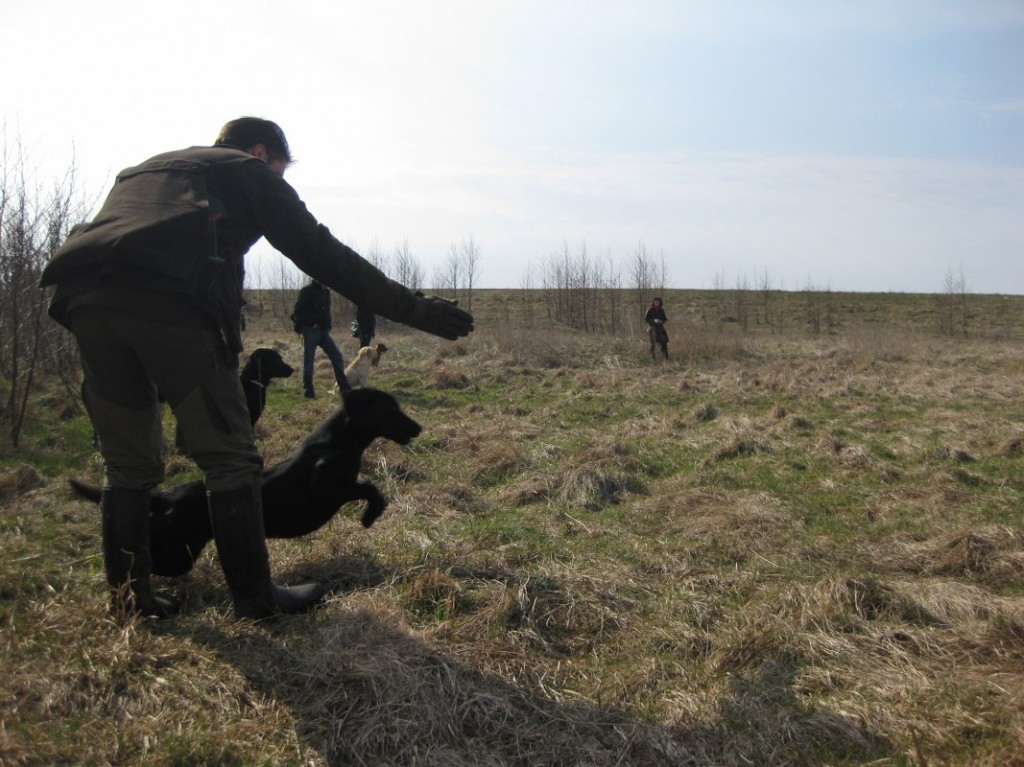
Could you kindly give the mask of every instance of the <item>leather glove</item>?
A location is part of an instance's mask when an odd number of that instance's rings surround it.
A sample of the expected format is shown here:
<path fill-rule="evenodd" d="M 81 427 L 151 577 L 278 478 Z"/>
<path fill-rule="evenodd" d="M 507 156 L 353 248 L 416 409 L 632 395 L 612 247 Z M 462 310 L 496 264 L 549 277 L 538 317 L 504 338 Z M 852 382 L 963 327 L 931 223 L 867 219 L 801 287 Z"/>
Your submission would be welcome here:
<path fill-rule="evenodd" d="M 457 302 L 433 295 L 427 297 L 417 290 L 415 294 L 417 300 L 405 324 L 448 340 L 454 340 L 467 335 L 474 330 L 473 315 L 457 307 Z"/>

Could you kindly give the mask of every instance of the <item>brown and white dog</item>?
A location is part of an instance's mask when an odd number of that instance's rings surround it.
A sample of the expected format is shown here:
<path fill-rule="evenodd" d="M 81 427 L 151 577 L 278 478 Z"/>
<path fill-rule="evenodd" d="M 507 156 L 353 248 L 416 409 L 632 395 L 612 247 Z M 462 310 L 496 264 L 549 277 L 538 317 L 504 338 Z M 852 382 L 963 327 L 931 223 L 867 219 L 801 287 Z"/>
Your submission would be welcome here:
<path fill-rule="evenodd" d="M 371 367 L 377 367 L 384 352 L 388 351 L 388 347 L 382 342 L 377 342 L 373 347 L 367 346 L 360 348 L 356 356 L 345 369 L 345 375 L 351 387 L 366 387 Z"/>

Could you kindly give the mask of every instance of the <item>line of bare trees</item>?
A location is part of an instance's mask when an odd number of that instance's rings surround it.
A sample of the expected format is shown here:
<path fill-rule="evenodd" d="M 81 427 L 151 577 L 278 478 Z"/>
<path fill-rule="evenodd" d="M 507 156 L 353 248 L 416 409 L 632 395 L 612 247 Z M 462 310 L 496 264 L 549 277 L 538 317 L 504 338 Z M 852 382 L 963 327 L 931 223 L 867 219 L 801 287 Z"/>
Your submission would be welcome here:
<path fill-rule="evenodd" d="M 0 130 L 0 150 L 3 162 L 0 172 L 0 424 L 7 442 L 15 449 L 20 445 L 34 383 L 44 378 L 59 381 L 68 392 L 70 408 L 81 407 L 78 382 L 80 378 L 77 348 L 69 334 L 46 316 L 49 294 L 38 286 L 42 270 L 50 256 L 67 235 L 72 225 L 84 218 L 87 206 L 78 195 L 74 162 L 50 188 L 41 187 L 19 141 L 10 139 L 4 125 Z"/>
<path fill-rule="evenodd" d="M 433 284 L 428 288 L 447 298 L 457 300 L 471 312 L 474 291 L 482 268 L 482 252 L 479 243 L 471 235 L 458 243 L 452 242 L 445 260 L 435 266 L 432 274 Z M 267 311 L 287 317 L 296 294 L 309 278 L 281 256 L 268 265 L 249 270 L 246 279 L 247 288 L 257 290 L 249 310 L 261 313 Z M 389 255 L 375 238 L 361 255 L 383 272 L 412 290 L 427 290 L 426 272 L 422 263 L 413 253 L 408 240 L 404 240 Z M 355 310 L 350 301 L 335 301 L 335 310 L 341 314 L 350 314 Z"/>
<path fill-rule="evenodd" d="M 525 296 L 539 289 L 542 293 L 545 321 L 563 324 L 588 332 L 616 334 L 632 326 L 641 318 L 654 295 L 664 290 L 668 281 L 668 270 L 663 252 L 657 259 L 641 241 L 625 263 L 618 263 L 610 251 L 600 258 L 590 256 L 584 243 L 574 251 L 566 243 L 561 252 L 549 254 L 540 265 L 538 277 L 532 265 L 528 266 L 520 284 Z M 535 321 L 531 300 L 524 300 L 529 323 Z"/>
<path fill-rule="evenodd" d="M 786 314 L 779 310 L 779 298 L 785 293 L 772 279 L 767 269 L 751 278 L 746 273 L 737 275 L 730 285 L 723 271 L 716 273 L 712 282 L 712 289 L 717 296 L 716 305 L 717 318 L 720 323 L 734 323 L 745 331 L 752 325 L 769 327 L 774 333 L 781 333 L 785 331 Z M 809 278 L 804 287 L 795 293 L 800 299 L 800 309 L 796 319 L 814 334 L 832 332 L 837 328 L 838 321 L 834 297 L 830 286 L 821 287 Z"/>

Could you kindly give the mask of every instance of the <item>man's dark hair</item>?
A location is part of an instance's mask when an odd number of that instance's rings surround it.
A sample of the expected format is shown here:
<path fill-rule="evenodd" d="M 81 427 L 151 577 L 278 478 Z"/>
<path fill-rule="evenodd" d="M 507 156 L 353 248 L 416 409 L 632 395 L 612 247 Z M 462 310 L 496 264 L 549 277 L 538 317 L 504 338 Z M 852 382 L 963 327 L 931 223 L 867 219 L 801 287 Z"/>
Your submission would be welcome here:
<path fill-rule="evenodd" d="M 266 148 L 269 159 L 273 161 L 283 160 L 287 164 L 291 164 L 293 160 L 289 149 L 287 140 L 281 128 L 275 122 L 255 117 L 241 117 L 230 121 L 223 126 L 214 145 L 227 145 L 246 150 L 258 144 L 263 144 Z"/>

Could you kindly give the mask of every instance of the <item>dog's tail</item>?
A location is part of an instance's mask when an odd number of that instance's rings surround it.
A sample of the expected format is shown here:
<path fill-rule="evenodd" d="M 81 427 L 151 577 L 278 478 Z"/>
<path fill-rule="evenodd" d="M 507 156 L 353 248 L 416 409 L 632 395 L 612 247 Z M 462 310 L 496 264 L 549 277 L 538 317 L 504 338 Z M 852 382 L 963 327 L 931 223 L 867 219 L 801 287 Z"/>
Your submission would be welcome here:
<path fill-rule="evenodd" d="M 69 483 L 72 489 L 76 494 L 85 499 L 99 504 L 102 496 L 102 492 L 100 488 L 81 482 L 73 478 L 69 478 Z"/>
<path fill-rule="evenodd" d="M 85 500 L 95 503 L 100 503 L 102 499 L 102 492 L 101 488 L 82 482 L 73 478 L 69 478 L 69 483 L 74 493 Z M 159 512 L 166 511 L 169 506 L 168 501 L 162 493 L 155 492 L 150 495 L 150 510 L 153 512 Z"/>

